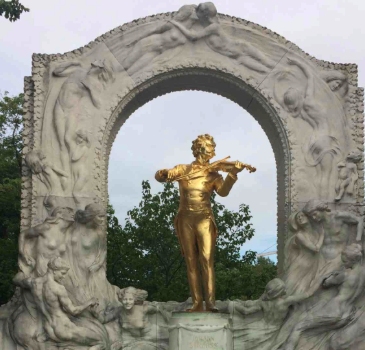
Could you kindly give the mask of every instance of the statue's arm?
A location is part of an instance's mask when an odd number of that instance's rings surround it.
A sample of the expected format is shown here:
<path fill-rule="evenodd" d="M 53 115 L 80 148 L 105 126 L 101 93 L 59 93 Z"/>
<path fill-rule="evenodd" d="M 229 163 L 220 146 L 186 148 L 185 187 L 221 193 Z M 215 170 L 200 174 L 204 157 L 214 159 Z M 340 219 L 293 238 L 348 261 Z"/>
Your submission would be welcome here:
<path fill-rule="evenodd" d="M 25 260 L 26 264 L 29 266 L 33 266 L 34 264 L 34 259 L 26 254 L 25 247 L 26 249 L 26 241 L 27 239 L 36 238 L 43 234 L 43 232 L 45 229 L 47 225 L 43 223 L 29 229 L 22 231 L 19 236 L 19 242 L 18 240 L 19 250 L 19 254 L 21 258 Z"/>
<path fill-rule="evenodd" d="M 66 289 L 63 286 L 59 285 L 58 288 L 58 296 L 60 303 L 62 307 L 65 311 L 73 316 L 76 316 L 83 312 L 84 310 L 93 305 L 97 304 L 97 299 L 93 298 L 87 302 L 79 306 L 74 306 L 72 302 L 68 296 Z"/>
<path fill-rule="evenodd" d="M 285 303 L 287 307 L 291 306 L 292 305 L 300 302 L 310 297 L 312 295 L 309 293 L 305 293 L 301 294 L 298 294 L 290 296 L 285 299 Z"/>
<path fill-rule="evenodd" d="M 169 181 L 170 182 L 183 175 L 186 169 L 186 166 L 182 165 L 178 165 L 171 169 L 166 169 L 158 170 L 155 175 L 155 179 L 159 182 L 165 182 Z"/>
<path fill-rule="evenodd" d="M 132 46 L 141 40 L 155 34 L 161 34 L 171 29 L 172 27 L 171 23 L 167 22 L 163 24 L 154 29 L 153 29 L 146 34 L 144 32 L 142 36 L 139 36 L 126 44 L 127 48 L 128 47 Z"/>
<path fill-rule="evenodd" d="M 244 315 L 258 312 L 262 310 L 262 301 L 260 300 L 256 300 L 254 301 L 248 301 L 241 303 L 235 302 L 233 307 L 232 310 L 233 311 L 235 310 Z"/>
<path fill-rule="evenodd" d="M 323 242 L 323 240 L 321 243 L 321 239 L 317 245 L 312 243 L 312 242 L 305 237 L 302 233 L 298 233 L 295 238 L 299 244 L 300 243 L 303 246 L 310 250 L 314 252 L 319 252 L 320 249 Z"/>
<path fill-rule="evenodd" d="M 95 86 L 90 86 L 91 84 L 90 82 L 90 84 L 85 80 L 84 80 L 80 82 L 82 83 L 82 84 L 85 88 L 89 94 L 90 97 L 93 104 L 96 108 L 100 108 L 101 104 L 101 101 L 97 95 L 97 93 L 100 93 L 100 90 L 96 88 L 94 83 L 93 85 Z M 94 90 L 99 90 L 95 92 Z"/>
<path fill-rule="evenodd" d="M 338 80 L 344 82 L 347 78 L 345 74 L 339 71 L 333 70 L 329 71 L 321 71 L 320 74 L 321 78 L 327 83 L 333 80 Z"/>
<path fill-rule="evenodd" d="M 68 68 L 77 66 L 81 66 L 82 65 L 78 62 L 66 62 L 68 63 L 63 63 L 58 66 L 54 69 L 53 74 L 54 76 L 63 77 L 67 76 L 71 73 L 69 72 L 65 72 Z"/>
<path fill-rule="evenodd" d="M 337 212 L 336 215 L 336 217 L 342 219 L 345 223 L 352 224 L 356 224 L 357 226 L 357 230 L 356 241 L 361 241 L 363 235 L 364 225 L 363 217 L 358 217 L 355 215 L 351 213 L 347 212 Z"/>
<path fill-rule="evenodd" d="M 204 28 L 199 31 L 193 31 L 186 28 L 180 23 L 173 20 L 169 21 L 176 27 L 190 40 L 195 41 L 213 34 L 217 34 L 218 32 L 218 24 L 214 23 Z"/>

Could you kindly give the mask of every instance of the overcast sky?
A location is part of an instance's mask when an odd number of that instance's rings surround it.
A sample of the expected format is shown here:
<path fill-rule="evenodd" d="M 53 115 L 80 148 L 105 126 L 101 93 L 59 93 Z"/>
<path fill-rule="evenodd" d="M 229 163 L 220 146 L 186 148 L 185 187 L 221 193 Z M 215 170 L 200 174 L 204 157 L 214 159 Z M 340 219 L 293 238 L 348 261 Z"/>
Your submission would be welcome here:
<path fill-rule="evenodd" d="M 188 92 L 171 93 L 153 100 L 136 111 L 122 127 L 112 149 L 109 172 L 109 186 L 110 200 L 116 210 L 118 218 L 123 222 L 127 211 L 140 202 L 142 180 L 150 180 L 154 191 L 160 190 L 162 186 L 154 181 L 154 174 L 157 169 L 192 162 L 191 142 L 198 134 L 209 133 L 215 137 L 217 145 L 217 158 L 228 156 L 251 164 L 259 168 L 256 174 L 241 173 L 238 180 L 229 197 L 219 200 L 230 209 L 237 210 L 240 203 L 250 204 L 256 236 L 243 247 L 243 251 L 249 249 L 261 252 L 266 249 L 275 250 L 276 234 L 276 172 L 274 156 L 269 142 L 257 122 L 244 110 L 225 98 L 203 92 Z M 167 1 L 145 0 L 122 1 L 112 0 L 95 1 L 77 0 L 20 0 L 23 4 L 31 9 L 30 13 L 23 14 L 19 21 L 11 23 L 0 16 L 0 92 L 8 91 L 12 94 L 17 94 L 23 90 L 23 77 L 31 74 L 31 53 L 63 53 L 83 46 L 111 29 L 135 19 L 158 13 L 176 11 L 186 1 L 172 0 Z M 365 9 L 365 0 L 309 0 L 305 1 L 291 0 L 222 0 L 214 2 L 219 12 L 246 19 L 271 29 L 297 45 L 306 52 L 320 59 L 340 63 L 355 63 L 359 65 L 359 86 L 365 86 L 365 53 L 363 24 Z"/>

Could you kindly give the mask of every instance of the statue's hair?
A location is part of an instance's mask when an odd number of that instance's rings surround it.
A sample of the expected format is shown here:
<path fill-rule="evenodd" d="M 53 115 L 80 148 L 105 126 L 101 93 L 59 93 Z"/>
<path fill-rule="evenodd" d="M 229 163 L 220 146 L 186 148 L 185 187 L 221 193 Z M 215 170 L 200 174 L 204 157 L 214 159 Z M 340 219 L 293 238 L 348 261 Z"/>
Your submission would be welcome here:
<path fill-rule="evenodd" d="M 330 210 L 327 203 L 321 200 L 313 199 L 308 201 L 302 210 L 306 215 L 307 215 L 316 210 L 330 212 Z"/>
<path fill-rule="evenodd" d="M 276 278 L 268 282 L 265 288 L 265 295 L 264 300 L 272 300 L 276 298 L 284 292 L 282 291 L 285 291 L 286 286 L 284 281 L 279 278 Z"/>
<path fill-rule="evenodd" d="M 196 157 L 201 153 L 201 149 L 205 147 L 208 144 L 210 144 L 214 146 L 215 147 L 216 145 L 214 141 L 213 137 L 208 134 L 203 134 L 205 135 L 199 135 L 193 142 L 192 140 L 192 145 L 191 149 L 193 152 L 194 157 Z"/>
<path fill-rule="evenodd" d="M 148 292 L 144 290 L 139 289 L 130 286 L 130 287 L 125 288 L 121 289 L 117 292 L 119 298 L 122 299 L 123 299 L 126 294 L 132 294 L 134 298 L 135 302 L 141 302 L 145 301 L 148 295 Z"/>
<path fill-rule="evenodd" d="M 290 87 L 284 94 L 284 103 L 286 106 L 291 105 L 298 104 L 300 100 L 303 96 L 302 92 L 296 88 Z"/>
<path fill-rule="evenodd" d="M 356 262 L 360 261 L 362 257 L 362 248 L 361 244 L 356 243 L 352 243 L 354 244 L 349 245 L 343 250 L 342 254 L 346 256 L 350 261 L 355 263 Z"/>
<path fill-rule="evenodd" d="M 347 154 L 346 159 L 350 160 L 355 163 L 357 163 L 361 161 L 363 156 L 361 152 L 357 150 L 353 150 Z"/>
<path fill-rule="evenodd" d="M 94 218 L 99 215 L 104 215 L 105 217 L 105 211 L 101 205 L 94 203 L 90 203 L 92 204 L 88 204 L 85 208 L 85 210 L 77 210 L 76 214 L 75 215 L 75 221 L 84 224 L 90 221 Z"/>
<path fill-rule="evenodd" d="M 173 19 L 179 22 L 180 22 L 184 21 L 190 17 L 193 12 L 195 12 L 197 5 L 184 5 L 174 14 Z"/>
<path fill-rule="evenodd" d="M 216 17 L 217 13 L 217 11 L 216 7 L 213 2 L 206 2 L 198 5 L 199 8 L 202 9 L 202 13 L 203 12 L 205 17 L 209 18 L 213 18 Z"/>
<path fill-rule="evenodd" d="M 52 271 L 67 270 L 67 272 L 70 268 L 69 264 L 66 261 L 59 257 L 54 257 L 49 261 L 47 265 L 49 269 L 54 270 Z"/>
<path fill-rule="evenodd" d="M 302 211 L 297 211 L 290 215 L 290 216 L 288 220 L 289 226 L 291 230 L 295 232 L 298 231 L 299 227 L 299 225 L 297 219 L 298 214 L 302 213 L 303 214 L 305 215 L 306 214 Z"/>

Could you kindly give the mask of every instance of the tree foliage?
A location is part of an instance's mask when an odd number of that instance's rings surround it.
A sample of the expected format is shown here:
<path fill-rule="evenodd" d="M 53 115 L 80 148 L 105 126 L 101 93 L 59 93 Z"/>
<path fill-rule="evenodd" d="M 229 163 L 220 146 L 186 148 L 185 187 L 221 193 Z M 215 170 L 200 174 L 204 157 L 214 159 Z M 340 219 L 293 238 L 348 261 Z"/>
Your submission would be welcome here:
<path fill-rule="evenodd" d="M 6 302 L 11 296 L 13 292 L 11 281 L 17 270 L 17 243 L 20 226 L 20 203 L 21 181 L 21 151 L 22 147 L 21 132 L 23 109 L 22 111 L 23 98 L 23 94 L 11 97 L 6 93 L 0 97 L 0 304 Z"/>
<path fill-rule="evenodd" d="M 20 15 L 24 12 L 29 12 L 30 10 L 20 3 L 19 0 L 0 0 L 0 16 L 3 16 L 11 22 L 13 22 L 19 19 L 20 19 Z"/>
<path fill-rule="evenodd" d="M 109 207 L 108 218 L 108 277 L 111 283 L 122 286 L 132 285 L 147 290 L 150 299 L 164 301 L 171 300 L 184 301 L 189 295 L 185 264 L 181 254 L 173 223 L 179 204 L 179 192 L 172 184 L 165 184 L 163 191 L 152 195 L 149 181 L 142 181 L 142 199 L 139 205 L 128 212 L 124 227 L 119 224 L 111 207 Z M 217 298 L 223 299 L 232 298 L 254 299 L 261 295 L 267 282 L 276 276 L 276 266 L 269 259 L 260 258 L 256 263 L 256 254 L 252 252 L 247 253 L 242 258 L 240 252 L 241 246 L 254 235 L 254 231 L 250 222 L 251 218 L 248 206 L 244 204 L 240 205 L 238 212 L 230 211 L 216 201 L 213 195 L 211 202 L 219 233 L 216 252 L 216 274 Z"/>

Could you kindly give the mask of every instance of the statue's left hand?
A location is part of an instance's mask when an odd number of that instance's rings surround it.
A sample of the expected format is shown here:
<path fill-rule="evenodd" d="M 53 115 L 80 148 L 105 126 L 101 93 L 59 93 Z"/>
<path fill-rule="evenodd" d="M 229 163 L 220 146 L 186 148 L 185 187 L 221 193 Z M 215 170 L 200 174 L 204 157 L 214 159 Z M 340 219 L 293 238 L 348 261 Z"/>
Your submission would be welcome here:
<path fill-rule="evenodd" d="M 244 164 L 242 162 L 236 161 L 234 167 L 230 172 L 231 174 L 236 175 L 244 169 Z"/>

